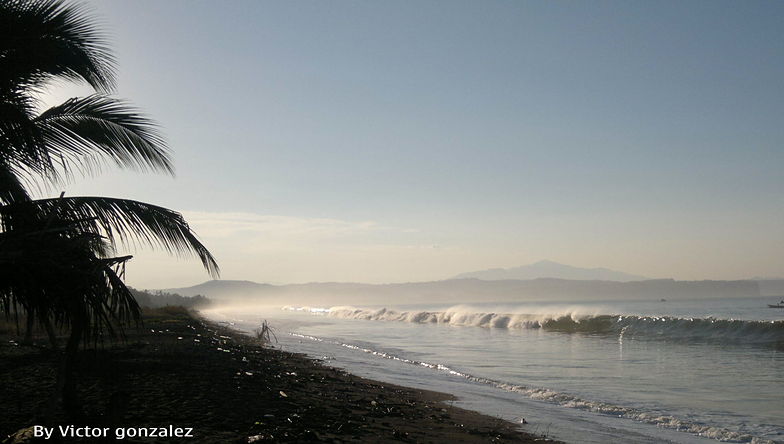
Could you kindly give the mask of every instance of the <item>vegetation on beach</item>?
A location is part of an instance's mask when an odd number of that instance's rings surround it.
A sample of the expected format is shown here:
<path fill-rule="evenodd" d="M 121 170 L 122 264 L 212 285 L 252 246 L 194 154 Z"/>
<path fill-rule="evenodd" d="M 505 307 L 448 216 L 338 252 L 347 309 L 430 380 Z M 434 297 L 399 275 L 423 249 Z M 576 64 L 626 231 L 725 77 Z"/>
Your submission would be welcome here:
<path fill-rule="evenodd" d="M 187 296 L 183 296 L 179 294 L 159 291 L 152 292 L 144 290 L 139 290 L 129 287 L 130 290 L 137 302 L 142 307 L 154 308 L 170 306 L 177 306 L 192 309 L 199 309 L 209 307 L 213 302 L 203 295 Z"/>
<path fill-rule="evenodd" d="M 276 343 L 277 341 L 277 337 L 265 319 L 262 324 L 262 325 L 254 330 L 255 337 L 260 341 L 262 345 L 271 344 L 273 337 Z"/>
<path fill-rule="evenodd" d="M 58 382 L 66 412 L 78 412 L 74 383 L 75 360 L 80 345 L 123 334 L 123 328 L 138 322 L 142 311 L 131 290 L 123 282 L 125 264 L 133 256 L 116 254 L 120 247 L 144 244 L 182 255 L 196 255 L 211 275 L 218 276 L 218 264 L 178 212 L 134 200 L 100 197 L 73 197 L 60 193 L 59 197 L 35 199 L 32 191 L 50 191 L 66 184 L 77 175 L 93 174 L 108 166 L 173 174 L 171 155 L 155 123 L 127 102 L 110 96 L 115 86 L 116 62 L 101 30 L 83 6 L 58 0 L 14 0 L 0 3 L 0 308 L 7 319 L 24 317 L 28 332 L 37 324 L 46 331 L 54 349 L 59 345 L 56 331 L 68 331 Z M 96 93 L 72 99 L 40 112 L 40 94 L 57 81 L 85 82 Z"/>

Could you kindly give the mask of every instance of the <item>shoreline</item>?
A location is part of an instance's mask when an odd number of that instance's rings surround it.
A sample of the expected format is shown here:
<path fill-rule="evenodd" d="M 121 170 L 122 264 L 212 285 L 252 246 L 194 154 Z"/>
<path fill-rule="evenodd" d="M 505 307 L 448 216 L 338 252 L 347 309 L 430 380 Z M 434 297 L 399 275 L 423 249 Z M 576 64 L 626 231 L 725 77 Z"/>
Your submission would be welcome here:
<path fill-rule="evenodd" d="M 98 350 L 82 352 L 80 392 L 85 407 L 77 424 L 60 413 L 45 412 L 54 384 L 54 358 L 51 351 L 15 345 L 6 338 L 0 347 L 0 398 L 15 401 L 0 404 L 0 439 L 7 443 L 6 436 L 33 425 L 52 427 L 62 425 L 119 428 L 193 427 L 193 438 L 124 438 L 124 442 L 268 442 L 494 442 L 525 443 L 554 441 L 522 431 L 519 425 L 449 404 L 455 397 L 449 394 L 409 388 L 362 378 L 326 365 L 304 355 L 261 346 L 259 341 L 241 332 L 195 316 L 183 310 L 170 309 L 150 311 L 139 330 L 129 329 L 125 343 L 108 344 Z M 116 437 L 75 439 L 58 437 L 55 431 L 53 438 L 15 442 L 117 442 Z"/>

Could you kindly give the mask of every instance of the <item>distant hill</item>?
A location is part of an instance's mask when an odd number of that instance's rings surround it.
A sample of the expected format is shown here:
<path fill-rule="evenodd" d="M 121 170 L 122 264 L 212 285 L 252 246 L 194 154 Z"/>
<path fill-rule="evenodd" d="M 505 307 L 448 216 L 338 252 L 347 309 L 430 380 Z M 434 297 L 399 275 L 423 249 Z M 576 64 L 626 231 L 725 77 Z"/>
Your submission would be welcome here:
<path fill-rule="evenodd" d="M 760 288 L 761 296 L 784 296 L 784 279 L 778 278 L 753 278 L 758 284 Z"/>
<path fill-rule="evenodd" d="M 211 280 L 191 287 L 167 289 L 161 291 L 179 294 L 184 296 L 207 295 L 212 298 L 221 299 L 251 297 L 262 295 L 267 291 L 275 288 L 273 285 L 242 280 Z"/>
<path fill-rule="evenodd" d="M 551 278 L 573 280 L 592 280 L 626 282 L 646 280 L 649 278 L 604 268 L 581 268 L 550 261 L 544 260 L 528 265 L 511 268 L 499 268 L 463 273 L 453 277 L 457 279 L 466 279 L 471 278 L 485 280 L 525 280 L 541 278 Z"/>
<path fill-rule="evenodd" d="M 312 306 L 357 305 L 433 304 L 477 302 L 564 301 L 597 300 L 649 300 L 689 298 L 755 297 L 761 295 L 757 281 L 676 281 L 671 279 L 624 282 L 592 280 L 573 280 L 540 278 L 529 280 L 498 280 L 456 279 L 441 281 L 390 284 L 324 283 L 293 284 L 280 286 L 243 281 L 211 281 L 191 287 L 165 290 L 188 296 L 201 294 L 217 302 L 266 304 L 273 305 L 308 305 Z"/>

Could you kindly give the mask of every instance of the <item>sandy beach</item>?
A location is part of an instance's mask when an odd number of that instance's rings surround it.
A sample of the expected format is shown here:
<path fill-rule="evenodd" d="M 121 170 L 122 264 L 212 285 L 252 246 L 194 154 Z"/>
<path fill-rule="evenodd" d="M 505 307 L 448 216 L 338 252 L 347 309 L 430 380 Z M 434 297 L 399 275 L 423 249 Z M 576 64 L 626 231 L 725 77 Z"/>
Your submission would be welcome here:
<path fill-rule="evenodd" d="M 452 406 L 450 395 L 407 388 L 364 379 L 324 365 L 300 355 L 260 346 L 258 341 L 218 325 L 207 323 L 182 310 L 165 309 L 147 313 L 143 325 L 137 330 L 129 330 L 126 342 L 110 343 L 83 352 L 79 363 L 81 376 L 79 387 L 83 410 L 67 419 L 60 411 L 48 408 L 55 385 L 56 356 L 45 347 L 19 345 L 19 338 L 6 328 L 0 348 L 0 399 L 0 436 L 7 442 L 117 442 L 118 434 L 127 442 L 190 442 L 209 443 L 232 442 L 508 442 L 524 443 L 545 441 L 544 437 L 525 433 L 515 424 Z M 35 425 L 52 428 L 51 439 L 8 437 L 24 429 L 23 435 L 30 436 Z M 191 430 L 192 437 L 174 437 L 176 428 Z M 80 438 L 73 433 L 91 433 L 83 426 L 89 426 L 97 436 Z"/>

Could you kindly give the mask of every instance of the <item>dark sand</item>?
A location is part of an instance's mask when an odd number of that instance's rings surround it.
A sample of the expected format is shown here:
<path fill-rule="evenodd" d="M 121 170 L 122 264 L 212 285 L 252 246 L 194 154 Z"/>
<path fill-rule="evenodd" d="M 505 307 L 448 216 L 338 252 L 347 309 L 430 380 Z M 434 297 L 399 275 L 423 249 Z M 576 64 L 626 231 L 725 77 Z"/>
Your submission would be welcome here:
<path fill-rule="evenodd" d="M 85 351 L 80 359 L 80 393 L 84 410 L 77 419 L 65 418 L 62 412 L 50 408 L 50 397 L 54 391 L 56 356 L 46 348 L 15 345 L 7 330 L 0 345 L 0 439 L 36 424 L 52 427 L 63 424 L 109 427 L 109 438 L 35 440 L 30 442 L 172 442 L 205 443 L 290 442 L 392 442 L 459 443 L 496 442 L 522 443 L 543 442 L 543 438 L 521 432 L 515 424 L 449 405 L 450 395 L 401 387 L 356 377 L 300 355 L 261 347 L 257 341 L 222 327 L 206 323 L 179 309 L 148 313 L 142 328 L 130 331 L 125 343 L 108 344 L 96 351 Z M 193 427 L 193 438 L 115 439 L 115 427 L 169 427 Z"/>

